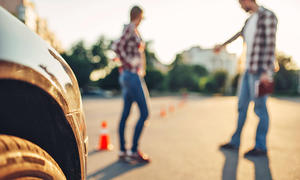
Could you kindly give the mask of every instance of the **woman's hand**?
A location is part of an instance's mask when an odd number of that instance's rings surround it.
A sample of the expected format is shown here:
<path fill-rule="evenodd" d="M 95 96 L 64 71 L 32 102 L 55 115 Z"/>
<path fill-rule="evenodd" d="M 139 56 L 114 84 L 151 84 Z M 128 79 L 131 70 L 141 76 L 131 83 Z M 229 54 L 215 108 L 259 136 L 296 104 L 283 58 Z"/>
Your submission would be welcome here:
<path fill-rule="evenodd" d="M 139 45 L 138 50 L 139 48 L 139 52 L 143 53 L 145 49 L 145 43 L 143 42 L 142 41 Z"/>
<path fill-rule="evenodd" d="M 141 68 L 138 72 L 138 75 L 141 77 L 145 77 L 146 73 L 146 71 L 142 69 Z"/>

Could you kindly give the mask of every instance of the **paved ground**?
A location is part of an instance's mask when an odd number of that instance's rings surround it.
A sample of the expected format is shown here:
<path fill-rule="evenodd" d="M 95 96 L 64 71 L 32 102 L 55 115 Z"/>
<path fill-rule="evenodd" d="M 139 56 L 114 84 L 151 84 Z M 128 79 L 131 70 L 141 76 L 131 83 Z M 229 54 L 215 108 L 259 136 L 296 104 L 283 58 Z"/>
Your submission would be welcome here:
<path fill-rule="evenodd" d="M 248 117 L 242 136 L 242 143 L 239 153 L 220 151 L 218 145 L 227 141 L 235 128 L 237 115 L 236 106 L 237 99 L 233 97 L 189 97 L 184 106 L 178 107 L 181 101 L 180 97 L 160 97 L 151 99 L 151 117 L 141 139 L 141 149 L 151 155 L 152 161 L 149 165 L 136 166 L 119 163 L 117 159 L 118 146 L 117 129 L 122 103 L 121 99 L 98 99 L 84 98 L 83 103 L 86 116 L 89 139 L 88 179 L 103 180 L 109 179 L 128 180 L 196 180 L 236 180 L 267 180 L 271 179 L 280 180 L 295 180 L 300 179 L 300 103 L 282 99 L 270 98 L 268 102 L 271 119 L 268 137 L 268 146 L 269 150 L 267 158 L 244 159 L 243 155 L 249 148 L 253 147 L 256 127 L 258 120 L 253 111 L 253 105 L 250 106 Z M 108 122 L 111 141 L 114 146 L 114 150 L 109 152 L 96 152 L 101 121 L 104 120 Z M 138 113 L 135 105 L 128 123 L 127 138 L 132 140 L 132 133 Z M 162 119 L 159 115 L 161 108 L 169 108 L 172 104 L 176 110 Z"/>

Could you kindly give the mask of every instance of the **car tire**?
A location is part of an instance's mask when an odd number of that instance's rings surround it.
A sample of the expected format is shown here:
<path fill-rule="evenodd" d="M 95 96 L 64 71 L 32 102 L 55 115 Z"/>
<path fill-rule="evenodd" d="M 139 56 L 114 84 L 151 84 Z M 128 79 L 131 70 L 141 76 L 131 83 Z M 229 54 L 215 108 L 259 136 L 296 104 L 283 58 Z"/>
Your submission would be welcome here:
<path fill-rule="evenodd" d="M 38 146 L 24 139 L 12 136 L 4 135 L 0 135 L 0 180 L 29 180 L 27 179 L 36 180 L 40 179 L 47 180 L 67 180 L 64 174 L 58 165 L 52 157 L 48 153 Z"/>

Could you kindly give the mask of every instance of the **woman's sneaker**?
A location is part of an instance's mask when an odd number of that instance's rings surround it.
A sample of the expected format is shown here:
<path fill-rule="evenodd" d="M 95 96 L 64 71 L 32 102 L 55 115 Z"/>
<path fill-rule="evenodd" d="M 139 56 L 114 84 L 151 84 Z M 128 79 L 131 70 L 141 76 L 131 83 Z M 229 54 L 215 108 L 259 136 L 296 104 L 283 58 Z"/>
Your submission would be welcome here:
<path fill-rule="evenodd" d="M 129 158 L 126 152 L 122 151 L 120 151 L 118 155 L 120 163 L 121 162 L 128 162 L 129 160 Z"/>
<path fill-rule="evenodd" d="M 132 151 L 129 155 L 131 163 L 137 164 L 138 163 L 150 163 L 150 161 L 149 156 L 139 151 L 138 152 L 134 152 L 133 154 Z"/>

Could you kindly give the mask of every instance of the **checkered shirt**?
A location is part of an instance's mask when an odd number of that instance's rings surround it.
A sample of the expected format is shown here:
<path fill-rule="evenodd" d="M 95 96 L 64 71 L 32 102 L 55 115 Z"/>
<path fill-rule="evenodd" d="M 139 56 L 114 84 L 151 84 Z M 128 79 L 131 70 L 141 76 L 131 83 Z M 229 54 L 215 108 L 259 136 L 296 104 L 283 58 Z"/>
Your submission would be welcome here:
<path fill-rule="evenodd" d="M 142 42 L 142 40 L 138 32 L 136 31 L 135 24 L 131 23 L 127 25 L 124 28 L 122 35 L 118 40 L 113 43 L 112 48 L 114 50 L 121 61 L 122 65 L 120 68 L 120 71 L 125 70 L 131 71 L 132 72 L 137 73 L 141 67 L 142 62 L 141 61 L 142 54 L 139 50 L 139 47 Z"/>
<path fill-rule="evenodd" d="M 274 72 L 275 50 L 277 24 L 278 20 L 273 12 L 263 7 L 260 7 L 258 11 L 258 17 L 256 34 L 255 35 L 252 50 L 250 57 L 249 65 L 250 63 L 249 69 L 248 69 L 250 73 L 269 72 Z M 247 23 L 249 19 L 247 19 L 245 25 L 241 32 L 241 34 L 244 38 L 244 30 Z"/>

